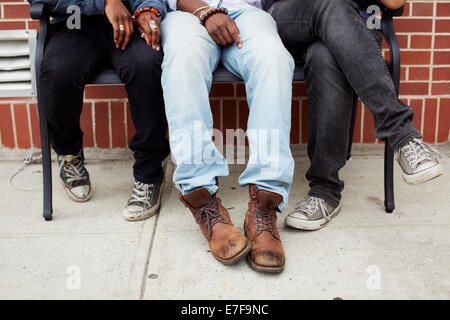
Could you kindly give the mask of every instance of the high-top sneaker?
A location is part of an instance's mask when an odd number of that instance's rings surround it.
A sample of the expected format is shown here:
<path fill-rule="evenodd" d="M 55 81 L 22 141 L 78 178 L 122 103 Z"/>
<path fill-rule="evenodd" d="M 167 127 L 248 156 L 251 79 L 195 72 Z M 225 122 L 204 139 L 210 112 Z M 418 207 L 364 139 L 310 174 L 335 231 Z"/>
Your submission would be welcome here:
<path fill-rule="evenodd" d="M 138 221 L 146 219 L 151 217 L 157 213 L 160 208 L 162 192 L 164 178 L 163 176 L 152 183 L 143 183 L 135 180 L 133 187 L 131 198 L 129 199 L 125 208 L 123 212 L 123 218 L 128 221 Z"/>
<path fill-rule="evenodd" d="M 79 150 L 81 151 L 76 155 L 57 155 L 58 162 L 60 169 L 60 179 L 64 189 L 71 199 L 78 202 L 84 202 L 90 199 L 92 194 L 91 189 L 91 183 L 89 178 L 89 174 L 84 165 L 84 157 L 83 150 Z"/>
<path fill-rule="evenodd" d="M 276 227 L 276 210 L 282 201 L 282 196 L 276 193 L 265 190 L 258 190 L 256 186 L 250 185 L 249 189 L 250 199 L 245 219 L 245 231 L 247 236 L 251 242 L 252 248 L 251 252 L 248 256 L 248 260 L 252 268 L 259 271 L 274 273 L 278 273 L 283 271 L 285 266 L 285 255 L 279 234 Z"/>
<path fill-rule="evenodd" d="M 180 199 L 192 213 L 204 236 L 208 242 L 211 252 L 217 260 L 226 265 L 230 265 L 235 263 L 242 258 L 249 252 L 251 248 L 249 240 L 233 225 L 227 211 L 223 206 L 220 199 L 215 194 L 211 195 L 206 189 L 203 188 L 185 195 L 180 195 Z"/>

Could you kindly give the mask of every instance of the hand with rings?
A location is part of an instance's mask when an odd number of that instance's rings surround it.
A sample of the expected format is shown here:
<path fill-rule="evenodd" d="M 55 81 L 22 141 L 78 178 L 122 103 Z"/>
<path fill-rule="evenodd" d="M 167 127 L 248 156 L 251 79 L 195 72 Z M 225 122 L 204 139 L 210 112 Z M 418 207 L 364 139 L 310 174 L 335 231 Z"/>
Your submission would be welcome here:
<path fill-rule="evenodd" d="M 154 50 L 159 51 L 160 49 L 160 22 L 158 18 L 154 13 L 150 12 L 143 12 L 137 17 L 136 22 L 137 26 L 142 38 L 146 41 L 147 45 L 152 47 Z"/>
<path fill-rule="evenodd" d="M 113 27 L 114 31 L 114 40 L 116 48 L 120 48 L 124 51 L 130 41 L 133 34 L 133 24 L 131 19 L 131 15 L 127 8 L 123 4 L 120 0 L 105 0 L 105 14 Z"/>

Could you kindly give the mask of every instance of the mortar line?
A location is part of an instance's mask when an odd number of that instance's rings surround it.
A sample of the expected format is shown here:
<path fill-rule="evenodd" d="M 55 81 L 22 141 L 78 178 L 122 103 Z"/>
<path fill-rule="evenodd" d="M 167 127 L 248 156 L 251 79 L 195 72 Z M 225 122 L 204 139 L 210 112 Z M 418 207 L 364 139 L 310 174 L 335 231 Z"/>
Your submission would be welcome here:
<path fill-rule="evenodd" d="M 16 125 L 15 108 L 13 103 L 10 103 L 11 121 L 12 121 L 13 133 L 15 148 L 18 149 L 19 149 L 18 144 L 18 138 Z"/>
<path fill-rule="evenodd" d="M 127 105 L 124 101 L 123 103 L 123 107 L 124 121 L 124 127 L 125 133 L 124 131 L 126 142 L 126 147 L 130 146 L 129 145 L 128 134 L 128 124 Z"/>
<path fill-rule="evenodd" d="M 108 113 L 108 127 L 109 149 L 112 149 L 112 113 L 111 109 L 112 109 L 111 101 L 109 101 L 108 104 L 108 109 L 107 107 Z"/>
<path fill-rule="evenodd" d="M 432 38 L 430 58 L 430 72 L 429 95 L 432 96 L 433 83 L 434 77 L 434 60 L 436 37 L 436 26 L 437 6 L 437 2 L 438 1 L 434 0 L 433 5 L 433 15 L 432 34 Z M 440 100 L 438 96 L 437 98 L 436 117 L 435 129 L 434 144 L 438 143 L 437 142 L 438 136 L 439 122 L 440 104 Z"/>
<path fill-rule="evenodd" d="M 421 121 L 421 131 L 422 135 L 424 131 L 425 119 L 425 99 L 422 99 L 421 104 L 422 104 L 421 109 L 422 114 Z"/>
<path fill-rule="evenodd" d="M 30 146 L 32 148 L 34 148 L 33 140 L 32 127 L 31 121 L 31 117 L 30 113 L 31 113 L 30 109 L 31 107 L 29 103 L 26 103 L 27 119 L 28 126 L 29 130 L 29 134 Z"/>

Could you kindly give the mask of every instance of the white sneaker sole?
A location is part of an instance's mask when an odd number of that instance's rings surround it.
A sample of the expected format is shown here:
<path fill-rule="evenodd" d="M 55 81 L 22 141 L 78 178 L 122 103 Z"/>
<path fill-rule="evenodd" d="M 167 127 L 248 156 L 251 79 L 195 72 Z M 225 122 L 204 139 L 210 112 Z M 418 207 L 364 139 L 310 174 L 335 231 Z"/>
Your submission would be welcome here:
<path fill-rule="evenodd" d="M 444 172 L 443 167 L 439 163 L 432 167 L 415 174 L 411 175 L 405 174 L 407 173 L 402 172 L 402 176 L 405 182 L 409 184 L 419 184 L 433 179 L 443 174 Z"/>
<path fill-rule="evenodd" d="M 73 201 L 78 202 L 86 202 L 90 200 L 92 196 L 92 188 L 91 186 L 90 191 L 88 195 L 84 198 L 79 198 L 77 197 L 73 194 L 71 192 L 65 185 L 61 178 L 60 177 L 60 181 L 63 188 L 66 193 Z"/>
<path fill-rule="evenodd" d="M 161 200 L 163 191 L 165 184 L 165 182 L 163 178 L 160 188 L 160 191 L 158 199 L 157 204 L 146 211 L 142 212 L 139 216 L 137 216 L 130 214 L 125 210 L 124 210 L 122 215 L 125 221 L 141 221 L 149 218 L 158 213 L 161 205 Z"/>
<path fill-rule="evenodd" d="M 318 230 L 322 228 L 328 223 L 329 223 L 331 219 L 339 213 L 341 208 L 341 207 L 340 203 L 334 210 L 331 215 L 329 220 L 325 218 L 309 221 L 311 220 L 306 220 L 293 217 L 288 215 L 285 219 L 285 224 L 290 227 L 302 230 L 311 231 Z"/>

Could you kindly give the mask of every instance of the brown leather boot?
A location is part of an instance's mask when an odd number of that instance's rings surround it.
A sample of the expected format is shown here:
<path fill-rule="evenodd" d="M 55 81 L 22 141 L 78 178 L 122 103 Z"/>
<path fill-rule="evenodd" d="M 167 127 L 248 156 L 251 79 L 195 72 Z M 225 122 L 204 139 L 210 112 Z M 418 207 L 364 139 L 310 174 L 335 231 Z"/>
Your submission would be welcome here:
<path fill-rule="evenodd" d="M 226 265 L 230 265 L 235 263 L 249 252 L 251 248 L 250 242 L 232 223 L 228 213 L 221 203 L 221 201 L 215 194 L 211 196 L 206 189 L 203 188 L 183 196 L 180 193 L 180 199 L 191 211 L 200 227 L 203 234 L 207 240 L 212 253 L 217 260 Z"/>
<path fill-rule="evenodd" d="M 282 196 L 276 193 L 265 190 L 258 190 L 256 186 L 250 185 L 249 189 L 250 199 L 245 219 L 245 228 L 246 236 L 250 239 L 252 247 L 251 252 L 248 256 L 248 260 L 252 268 L 259 271 L 274 273 L 278 273 L 283 271 L 285 266 L 285 255 L 279 234 L 276 227 L 276 209 L 282 201 Z"/>

